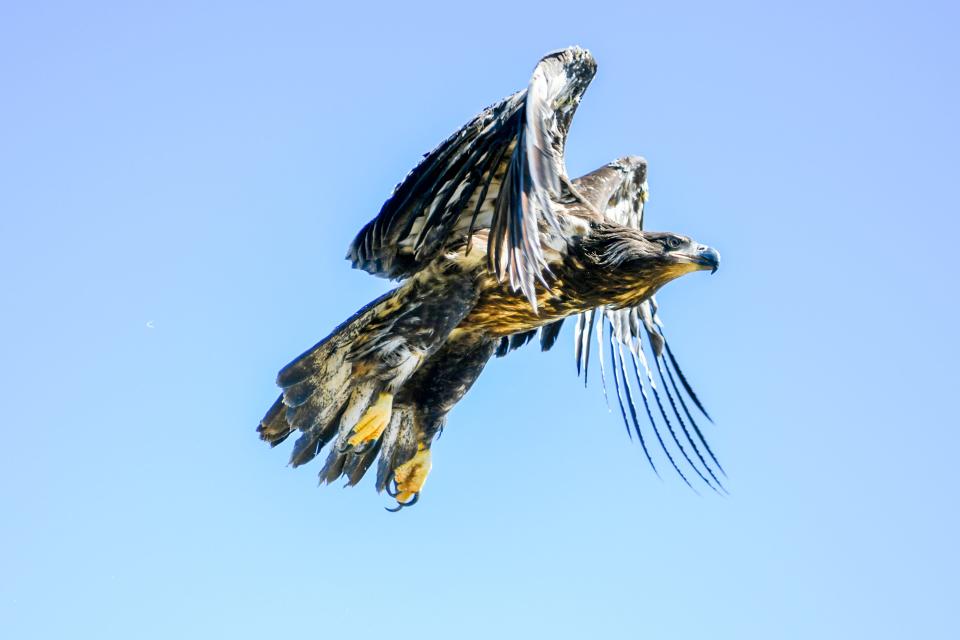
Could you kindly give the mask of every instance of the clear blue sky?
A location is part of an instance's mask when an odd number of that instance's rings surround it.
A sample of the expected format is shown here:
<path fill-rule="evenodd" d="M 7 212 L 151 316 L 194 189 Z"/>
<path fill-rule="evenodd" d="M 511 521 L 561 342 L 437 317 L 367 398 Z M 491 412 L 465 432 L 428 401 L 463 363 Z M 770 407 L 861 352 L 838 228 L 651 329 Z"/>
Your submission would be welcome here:
<path fill-rule="evenodd" d="M 537 637 L 682 638 L 955 638 L 958 634 L 957 326 L 958 14 L 948 3 L 671 3 L 669 8 L 633 3 L 513 3 L 416 6 L 409 3 L 264 3 L 5 3 L 0 12 L 0 362 L 4 422 L 0 464 L 0 631 L 7 638 Z M 601 65 L 572 128 L 567 167 L 577 176 L 623 154 L 643 154 L 651 162 L 649 226 L 688 234 L 719 248 L 725 261 L 716 276 L 697 274 L 670 285 L 660 300 L 675 349 L 717 420 L 711 440 L 730 475 L 731 497 L 696 496 L 675 479 L 658 482 L 595 387 L 584 391 L 575 374 L 569 328 L 549 355 L 530 348 L 490 365 L 471 394 L 453 411 L 420 505 L 389 515 L 368 479 L 355 489 L 316 488 L 317 466 L 286 468 L 289 445 L 270 451 L 253 430 L 274 395 L 278 368 L 388 286 L 342 260 L 348 242 L 420 156 L 484 106 L 521 87 L 541 54 L 576 42 L 592 50 Z"/>

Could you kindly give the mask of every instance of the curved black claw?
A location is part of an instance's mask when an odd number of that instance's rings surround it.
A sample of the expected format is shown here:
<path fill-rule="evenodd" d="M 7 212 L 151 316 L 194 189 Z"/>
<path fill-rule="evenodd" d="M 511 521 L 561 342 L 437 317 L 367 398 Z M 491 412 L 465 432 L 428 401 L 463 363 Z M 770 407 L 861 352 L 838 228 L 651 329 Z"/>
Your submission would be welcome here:
<path fill-rule="evenodd" d="M 399 501 L 396 507 L 392 508 L 385 507 L 386 511 L 394 513 L 398 512 L 404 508 L 412 506 L 418 502 L 420 493 L 418 491 L 409 502 L 403 503 Z"/>
<path fill-rule="evenodd" d="M 345 442 L 345 443 L 337 448 L 338 454 L 345 454 L 351 451 L 353 445 L 349 444 L 349 442 Z"/>
<path fill-rule="evenodd" d="M 395 479 L 391 478 L 388 482 L 385 488 L 386 492 L 390 497 L 395 498 L 399 495 L 399 489 L 397 488 Z"/>

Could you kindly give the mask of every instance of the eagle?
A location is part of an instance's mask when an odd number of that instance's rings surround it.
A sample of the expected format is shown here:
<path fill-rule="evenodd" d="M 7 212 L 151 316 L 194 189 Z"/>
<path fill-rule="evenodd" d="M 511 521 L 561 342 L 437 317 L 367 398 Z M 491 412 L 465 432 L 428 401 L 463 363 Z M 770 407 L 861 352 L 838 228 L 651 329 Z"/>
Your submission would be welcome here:
<path fill-rule="evenodd" d="M 529 342 L 538 333 L 543 351 L 552 348 L 566 319 L 575 315 L 574 344 L 576 367 L 586 380 L 594 334 L 605 395 L 607 390 L 603 353 L 608 351 L 615 394 L 628 435 L 635 435 L 651 467 L 659 475 L 653 454 L 658 448 L 685 484 L 702 483 L 722 493 L 724 472 L 694 417 L 710 418 L 678 364 L 666 340 L 654 294 L 667 283 L 692 271 L 716 271 L 721 261 L 717 250 L 678 233 L 644 231 L 644 206 L 648 199 L 647 164 L 643 157 L 625 156 L 574 180 L 566 174 L 564 148 L 572 118 L 598 66 L 590 52 L 578 46 L 548 54 L 539 61 L 526 88 L 490 106 L 435 148 L 398 184 L 378 215 L 361 229 L 346 253 L 353 266 L 401 284 L 368 304 L 280 371 L 276 382 L 283 391 L 257 427 L 260 437 L 274 447 L 298 431 L 290 462 L 296 468 L 329 448 L 319 479 L 327 484 L 343 477 L 354 486 L 376 461 L 376 488 L 395 499 L 394 512 L 417 502 L 432 465 L 431 450 L 453 407 L 464 397 L 489 361 Z M 641 403 L 647 420 L 637 417 Z"/>

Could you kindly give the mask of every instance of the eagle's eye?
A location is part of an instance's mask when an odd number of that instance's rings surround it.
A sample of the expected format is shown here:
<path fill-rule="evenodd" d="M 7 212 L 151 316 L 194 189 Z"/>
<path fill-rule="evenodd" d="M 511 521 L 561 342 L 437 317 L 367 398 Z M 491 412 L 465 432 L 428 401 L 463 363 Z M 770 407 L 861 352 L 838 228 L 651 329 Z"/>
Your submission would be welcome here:
<path fill-rule="evenodd" d="M 675 249 L 679 248 L 682 244 L 681 238 L 673 237 L 669 237 L 666 242 L 667 242 L 667 246 L 671 249 Z"/>

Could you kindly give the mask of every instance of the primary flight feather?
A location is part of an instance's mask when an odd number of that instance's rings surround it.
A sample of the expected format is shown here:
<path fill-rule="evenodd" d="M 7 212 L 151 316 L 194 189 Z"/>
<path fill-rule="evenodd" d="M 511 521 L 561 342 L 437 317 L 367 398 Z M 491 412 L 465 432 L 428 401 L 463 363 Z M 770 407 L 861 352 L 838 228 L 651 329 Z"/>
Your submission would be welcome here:
<path fill-rule="evenodd" d="M 355 267 L 402 282 L 397 288 L 367 305 L 320 342 L 282 369 L 276 380 L 283 392 L 257 427 L 262 439 L 275 446 L 299 430 L 290 463 L 301 466 L 329 448 L 320 479 L 330 483 L 343 475 L 352 486 L 377 462 L 376 486 L 396 499 L 398 509 L 417 502 L 431 466 L 431 448 L 451 409 L 465 395 L 493 354 L 501 356 L 531 340 L 539 329 L 542 349 L 553 346 L 565 317 L 578 315 L 574 333 L 577 370 L 586 378 L 594 338 L 606 394 L 605 350 L 608 354 L 614 393 L 629 435 L 635 434 L 651 467 L 658 449 L 687 485 L 695 480 L 721 492 L 723 471 L 693 414 L 709 418 L 666 343 L 654 295 L 666 283 L 692 271 L 718 269 L 718 252 L 681 234 L 643 231 L 647 165 L 641 157 L 624 157 L 572 181 L 566 174 L 563 149 L 574 113 L 597 68 L 589 51 L 573 46 L 546 56 L 537 64 L 527 88 L 491 106 L 434 149 L 396 188 L 377 216 L 361 229 L 346 255 Z"/>

